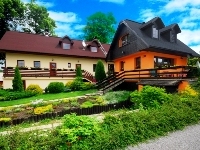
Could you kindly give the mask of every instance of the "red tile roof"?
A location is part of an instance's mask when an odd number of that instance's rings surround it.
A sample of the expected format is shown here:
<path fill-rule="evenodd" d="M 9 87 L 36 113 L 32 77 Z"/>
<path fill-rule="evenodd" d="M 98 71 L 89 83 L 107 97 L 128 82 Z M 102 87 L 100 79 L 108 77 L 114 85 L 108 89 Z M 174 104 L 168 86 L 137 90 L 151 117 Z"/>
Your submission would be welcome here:
<path fill-rule="evenodd" d="M 25 33 L 13 31 L 7 31 L 4 35 L 0 41 L 0 50 L 7 52 L 17 52 L 32 53 L 36 53 L 52 55 L 63 55 L 81 57 L 103 58 L 105 58 L 105 56 L 101 50 L 100 47 L 97 52 L 92 52 L 89 50 L 83 50 L 82 41 L 80 40 L 73 40 L 73 46 L 68 50 L 64 50 L 59 44 L 60 37 L 47 37 L 43 35 L 40 35 Z M 102 45 L 107 52 L 108 52 L 110 45 L 108 44 L 102 44 Z"/>

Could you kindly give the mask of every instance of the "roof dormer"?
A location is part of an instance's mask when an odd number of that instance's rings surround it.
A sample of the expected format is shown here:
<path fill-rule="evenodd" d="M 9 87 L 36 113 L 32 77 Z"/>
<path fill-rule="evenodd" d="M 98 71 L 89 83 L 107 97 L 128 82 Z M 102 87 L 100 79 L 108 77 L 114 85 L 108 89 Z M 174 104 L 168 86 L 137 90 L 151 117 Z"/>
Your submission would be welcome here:
<path fill-rule="evenodd" d="M 98 52 L 98 48 L 100 47 L 100 44 L 98 40 L 96 39 L 94 39 L 94 40 L 90 42 L 87 46 L 90 50 L 92 52 Z"/>
<path fill-rule="evenodd" d="M 67 50 L 71 48 L 71 46 L 75 43 L 71 40 L 73 39 L 70 39 L 70 37 L 66 35 L 67 36 L 64 36 L 61 40 L 60 38 L 59 45 L 62 46 L 63 49 Z"/>
<path fill-rule="evenodd" d="M 140 30 L 141 30 L 148 36 L 152 38 L 158 39 L 159 37 L 159 29 L 161 29 L 165 27 L 164 23 L 162 22 L 161 18 L 157 17 L 154 18 L 147 22 L 142 24 L 140 28 Z"/>
<path fill-rule="evenodd" d="M 181 33 L 181 31 L 178 25 L 179 24 L 173 24 L 171 25 L 170 25 L 160 30 L 160 36 L 161 36 L 166 40 L 169 42 L 176 43 L 177 41 L 177 34 L 180 33 Z"/>

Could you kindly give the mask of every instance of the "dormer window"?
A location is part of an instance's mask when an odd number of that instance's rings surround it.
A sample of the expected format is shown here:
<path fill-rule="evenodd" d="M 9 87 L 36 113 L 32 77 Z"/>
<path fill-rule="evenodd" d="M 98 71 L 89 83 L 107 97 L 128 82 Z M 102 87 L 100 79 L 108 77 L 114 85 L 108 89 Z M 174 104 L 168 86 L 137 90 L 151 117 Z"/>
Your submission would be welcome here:
<path fill-rule="evenodd" d="M 128 44 L 128 34 L 126 35 L 121 37 L 119 41 L 119 47 L 122 47 Z"/>
<path fill-rule="evenodd" d="M 158 30 L 155 28 L 153 28 L 153 38 L 158 38 Z"/>
<path fill-rule="evenodd" d="M 67 49 L 66 50 L 70 49 L 70 44 L 64 43 L 63 44 L 63 49 Z"/>
<path fill-rule="evenodd" d="M 95 47 L 91 46 L 91 52 L 97 52 L 97 47 Z"/>

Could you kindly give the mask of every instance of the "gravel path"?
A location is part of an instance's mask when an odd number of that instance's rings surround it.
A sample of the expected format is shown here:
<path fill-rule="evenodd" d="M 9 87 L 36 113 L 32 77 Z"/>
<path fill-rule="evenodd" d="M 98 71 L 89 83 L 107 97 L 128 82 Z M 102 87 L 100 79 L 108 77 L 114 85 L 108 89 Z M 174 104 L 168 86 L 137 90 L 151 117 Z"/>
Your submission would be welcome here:
<path fill-rule="evenodd" d="M 144 143 L 137 145 L 139 146 L 131 147 L 130 146 L 126 149 L 129 150 L 200 150 L 200 122 L 199 124 L 187 127 L 183 130 L 182 131 L 178 131 L 171 133 L 167 136 L 163 137 L 153 140 L 148 141 L 148 143 Z"/>

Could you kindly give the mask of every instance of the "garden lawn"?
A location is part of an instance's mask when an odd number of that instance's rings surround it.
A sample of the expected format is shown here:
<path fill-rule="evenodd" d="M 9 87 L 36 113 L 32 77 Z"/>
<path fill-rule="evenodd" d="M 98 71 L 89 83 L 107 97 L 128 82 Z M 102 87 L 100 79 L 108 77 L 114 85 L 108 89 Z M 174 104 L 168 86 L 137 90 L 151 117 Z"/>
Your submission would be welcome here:
<path fill-rule="evenodd" d="M 38 101 L 38 99 L 42 99 L 46 101 L 51 100 L 63 98 L 73 97 L 80 96 L 87 94 L 96 92 L 98 90 L 96 90 L 92 89 L 94 90 L 80 91 L 68 92 L 64 93 L 48 94 L 44 94 L 36 96 L 31 97 L 29 98 L 25 98 L 16 100 L 8 101 L 0 101 L 0 107 L 3 107 L 16 105 L 28 103 L 37 99 Z"/>

